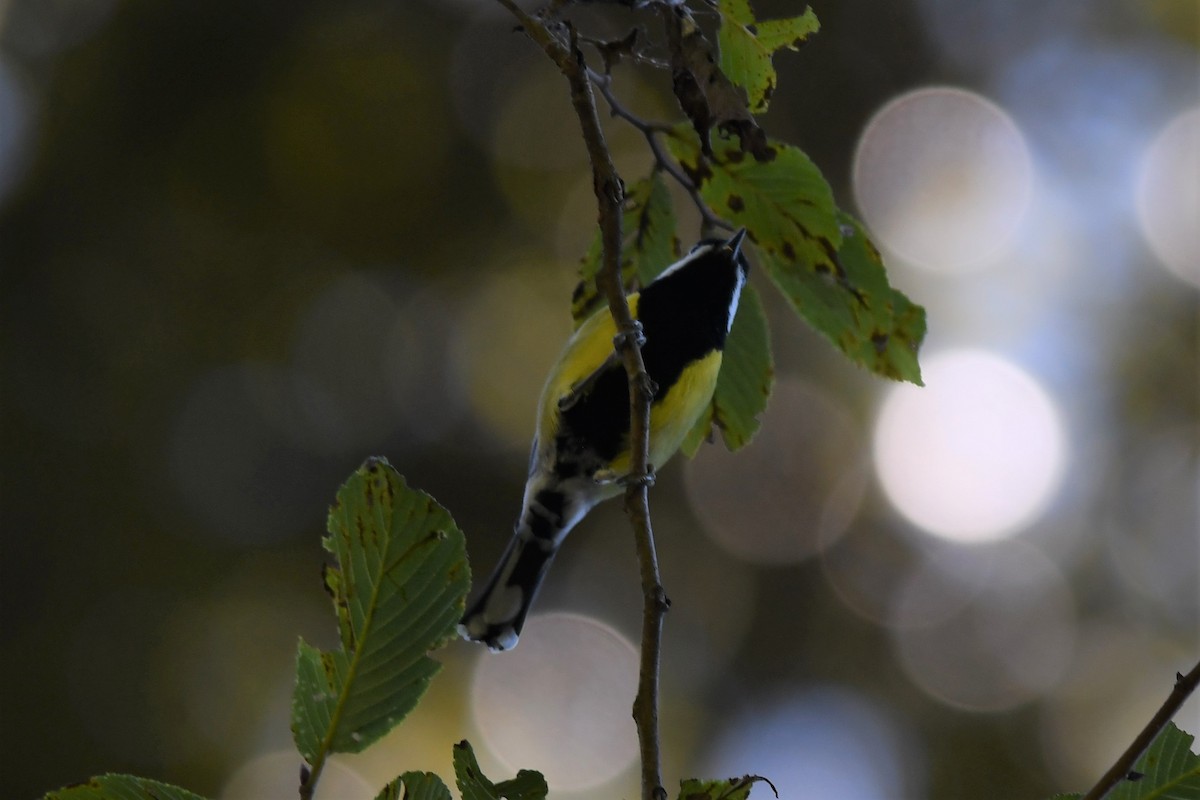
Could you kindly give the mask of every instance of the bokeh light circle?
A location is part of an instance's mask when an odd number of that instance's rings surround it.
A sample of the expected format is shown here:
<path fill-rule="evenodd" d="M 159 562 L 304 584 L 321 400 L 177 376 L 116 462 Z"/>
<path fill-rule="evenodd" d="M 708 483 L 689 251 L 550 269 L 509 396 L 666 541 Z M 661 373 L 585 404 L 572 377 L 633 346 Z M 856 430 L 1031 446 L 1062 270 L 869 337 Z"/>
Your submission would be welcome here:
<path fill-rule="evenodd" d="M 954 273 L 993 262 L 1018 231 L 1032 196 L 1034 169 L 1025 138 L 1009 114 L 988 99 L 974 93 L 951 87 L 922 88 L 893 99 L 875 114 L 860 137 L 854 158 L 852 181 L 856 199 L 871 230 L 885 248 L 911 264 L 937 272 Z"/>
<path fill-rule="evenodd" d="M 29 148 L 34 120 L 34 105 L 31 94 L 6 61 L 0 58 L 0 202 L 19 184 L 29 165 Z M 2 21 L 2 3 L 0 3 L 0 24 Z"/>
<path fill-rule="evenodd" d="M 1154 139 L 1143 155 L 1137 189 L 1137 207 L 1140 226 L 1155 255 L 1170 271 L 1196 286 L 1200 286 L 1200 192 L 1200 106 L 1183 112 L 1168 123 Z"/>
<path fill-rule="evenodd" d="M 895 520 L 889 509 L 880 506 L 875 514 L 859 518 L 837 543 L 820 554 L 820 563 L 825 580 L 844 606 L 862 618 L 881 625 L 887 623 L 891 597 L 912 567 L 919 554 L 905 537 L 894 535 Z"/>
<path fill-rule="evenodd" d="M 397 428 L 398 420 L 391 406 L 386 377 L 384 355 L 390 332 L 399 314 L 397 303 L 376 277 L 367 273 L 354 272 L 341 276 L 323 289 L 299 321 L 292 342 L 292 361 L 298 377 L 297 386 L 305 386 L 306 432 L 314 448 L 336 453 L 351 450 L 364 450 L 387 438 Z"/>
<path fill-rule="evenodd" d="M 612 628 L 588 616 L 556 612 L 529 618 L 516 648 L 503 654 L 484 653 L 478 658 L 471 683 L 471 716 L 488 750 L 513 771 L 537 763 L 554 791 L 578 791 L 595 787 L 621 776 L 637 755 L 637 733 L 629 711 L 637 686 L 637 652 L 631 643 Z"/>
<path fill-rule="evenodd" d="M 865 444 L 851 415 L 818 388 L 795 379 L 783 379 L 777 384 L 753 446 L 731 453 L 722 446 L 706 447 L 687 467 L 685 478 L 688 495 L 706 532 L 721 547 L 746 562 L 762 564 L 794 563 L 814 555 L 839 537 L 856 515 L 864 492 L 868 470 Z"/>
<path fill-rule="evenodd" d="M 1071 590 L 1058 567 L 1043 552 L 1019 540 L 994 543 L 985 550 L 966 551 L 970 559 L 939 559 L 933 570 L 915 570 L 895 598 L 896 623 L 890 628 L 901 666 L 911 681 L 932 697 L 949 706 L 976 711 L 1003 712 L 1052 692 L 1061 680 L 1073 657 L 1076 628 L 1075 604 Z M 935 579 L 933 571 L 963 569 L 960 573 L 947 572 Z M 914 618 L 931 624 L 913 624 Z"/>
<path fill-rule="evenodd" d="M 280 372 L 265 365 L 244 364 L 218 368 L 196 379 L 174 420 L 168 451 L 168 475 L 181 498 L 206 535 L 248 544 L 280 541 L 311 525 L 312 513 L 320 508 L 318 488 L 322 479 L 317 463 L 308 454 L 291 446 L 264 417 L 259 406 L 263 387 L 279 384 Z"/>
<path fill-rule="evenodd" d="M 794 695 L 773 699 L 768 705 L 755 708 L 740 715 L 716 737 L 712 752 L 694 772 L 706 775 L 760 774 L 769 778 L 781 797 L 832 798 L 839 800 L 871 800 L 925 796 L 923 772 L 919 766 L 923 760 L 917 740 L 894 715 L 862 695 L 844 686 L 818 685 Z"/>
<path fill-rule="evenodd" d="M 239 767 L 229 779 L 219 795 L 217 800 L 292 800 L 296 794 L 299 758 L 293 750 L 258 755 Z M 367 781 L 353 769 L 335 757 L 327 762 L 321 774 L 317 797 L 341 800 L 370 800 L 378 794 Z"/>
<path fill-rule="evenodd" d="M 486 276 L 465 305 L 454 358 L 463 365 L 469 404 L 475 415 L 498 441 L 518 451 L 527 452 L 534 431 L 538 398 L 547 375 L 570 335 L 570 320 L 564 309 L 564 299 L 569 297 L 574 284 L 559 265 L 543 265 L 531 253 L 515 253 L 519 266 L 501 263 L 483 266 L 479 273 Z"/>
<path fill-rule="evenodd" d="M 1103 773 L 1129 744 L 1131 732 L 1140 730 L 1160 706 L 1164 696 L 1164 676 L 1186 671 L 1195 661 L 1194 646 L 1157 632 L 1137 618 L 1104 620 L 1094 619 L 1079 630 L 1074 658 L 1058 690 L 1040 706 L 1042 747 L 1047 761 L 1063 789 L 1085 785 Z M 1193 695 L 1175 715 L 1174 723 L 1187 732 L 1200 729 L 1200 698 Z"/>
<path fill-rule="evenodd" d="M 911 523 L 937 536 L 960 541 L 985 541 L 1016 534 L 1042 512 L 1061 484 L 1066 458 L 1065 436 L 1057 407 L 1040 385 L 1020 367 L 986 351 L 957 349 L 925 359 L 925 388 L 902 384 L 893 388 L 884 400 L 874 431 L 874 460 L 881 484 L 890 501 Z"/>

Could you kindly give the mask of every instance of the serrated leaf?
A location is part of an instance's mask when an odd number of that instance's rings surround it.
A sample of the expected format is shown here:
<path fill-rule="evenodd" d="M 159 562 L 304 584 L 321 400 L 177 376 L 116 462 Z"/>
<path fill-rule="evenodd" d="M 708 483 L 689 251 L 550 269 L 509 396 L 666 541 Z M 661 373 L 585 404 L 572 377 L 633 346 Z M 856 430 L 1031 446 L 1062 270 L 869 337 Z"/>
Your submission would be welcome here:
<path fill-rule="evenodd" d="M 626 193 L 622 222 L 623 243 L 621 260 L 622 278 L 627 290 L 633 290 L 650 282 L 678 257 L 677 224 L 669 192 L 658 172 L 632 186 Z M 605 303 L 596 291 L 595 278 L 602 265 L 602 249 L 601 234 L 598 229 L 588 250 L 581 261 L 579 282 L 572 297 L 572 314 L 576 328 Z"/>
<path fill-rule="evenodd" d="M 777 50 L 786 47 L 793 50 L 811 34 L 819 30 L 819 22 L 814 12 L 809 7 L 799 16 L 783 19 L 762 21 L 757 20 L 748 0 L 719 0 L 718 10 L 721 18 L 718 36 L 721 69 L 734 83 L 743 87 L 747 92 L 750 110 L 755 113 L 765 113 L 776 84 L 777 77 L 771 58 Z"/>
<path fill-rule="evenodd" d="M 774 792 L 774 786 L 766 779 L 759 776 L 744 776 L 739 778 L 733 778 L 725 780 L 707 781 L 692 779 L 681 781 L 679 800 L 746 800 L 749 796 L 751 788 L 755 783 L 762 782 L 767 784 Z"/>
<path fill-rule="evenodd" d="M 297 749 L 310 762 L 331 752 L 359 752 L 387 732 L 412 710 L 440 665 L 426 654 L 451 639 L 463 611 L 470 578 L 463 535 L 446 511 L 425 493 L 411 489 L 385 459 L 369 459 L 341 488 L 327 518 L 329 535 L 322 542 L 338 564 L 327 569 L 325 583 L 332 593 L 338 614 L 341 648 L 325 653 L 301 641 L 298 648 L 296 684 L 292 704 L 292 728 Z"/>
<path fill-rule="evenodd" d="M 1140 779 L 1122 781 L 1107 796 L 1106 800 L 1200 800 L 1200 756 L 1190 750 L 1195 739 L 1193 735 L 1183 732 L 1172 723 L 1168 723 L 1163 730 L 1134 766 L 1133 771 L 1141 775 Z"/>
<path fill-rule="evenodd" d="M 728 449 L 734 452 L 749 443 L 760 427 L 759 416 L 765 408 L 773 385 L 774 374 L 767 320 L 755 287 L 747 285 L 743 290 L 735 319 L 729 334 L 712 403 L 686 437 L 680 449 L 689 457 L 694 456 L 702 443 L 710 438 L 712 424 L 716 424 Z"/>
<path fill-rule="evenodd" d="M 539 772 L 530 770 L 520 770 L 515 778 L 495 785 L 483 775 L 469 742 L 464 740 L 455 745 L 453 751 L 453 760 L 457 784 L 463 800 L 543 800 L 548 796 L 548 788 L 544 778 Z"/>
<path fill-rule="evenodd" d="M 436 774 L 425 772 L 406 772 L 388 784 L 380 791 L 374 800 L 453 800 L 450 791 Z"/>
<path fill-rule="evenodd" d="M 126 774 L 108 774 L 94 777 L 85 782 L 44 794 L 44 800 L 204 800 L 201 796 L 175 786 L 157 781 Z"/>
<path fill-rule="evenodd" d="M 916 355 L 925 335 L 925 311 L 889 285 L 881 259 L 859 222 L 835 208 L 831 191 L 817 167 L 799 149 L 772 141 L 775 157 L 767 163 L 745 158 L 734 141 L 717 140 L 712 161 L 702 158 L 694 135 L 678 127 L 669 139 L 673 154 L 698 183 L 703 199 L 716 213 L 748 229 L 763 269 L 800 315 L 852 360 L 882 376 L 922 384 Z"/>

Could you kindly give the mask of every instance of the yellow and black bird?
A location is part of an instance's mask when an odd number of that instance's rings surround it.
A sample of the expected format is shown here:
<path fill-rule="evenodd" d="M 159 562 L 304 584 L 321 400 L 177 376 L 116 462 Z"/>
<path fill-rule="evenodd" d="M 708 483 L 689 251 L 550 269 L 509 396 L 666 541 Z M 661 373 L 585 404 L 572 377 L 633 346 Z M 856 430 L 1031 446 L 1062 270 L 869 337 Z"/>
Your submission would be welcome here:
<path fill-rule="evenodd" d="M 615 325 L 607 308 L 601 308 L 574 333 L 551 372 L 542 393 L 522 509 L 511 540 L 477 600 L 469 608 L 458 627 L 465 638 L 482 642 L 495 651 L 514 647 L 543 578 L 565 536 L 595 504 L 619 494 L 631 467 L 629 390 L 623 362 L 614 354 Z M 660 468 L 675 452 L 712 399 L 726 341 L 749 269 L 741 248 L 745 229 L 728 239 L 705 239 L 628 301 L 645 337 L 642 354 L 647 373 L 658 387 L 651 406 L 649 463 Z"/>

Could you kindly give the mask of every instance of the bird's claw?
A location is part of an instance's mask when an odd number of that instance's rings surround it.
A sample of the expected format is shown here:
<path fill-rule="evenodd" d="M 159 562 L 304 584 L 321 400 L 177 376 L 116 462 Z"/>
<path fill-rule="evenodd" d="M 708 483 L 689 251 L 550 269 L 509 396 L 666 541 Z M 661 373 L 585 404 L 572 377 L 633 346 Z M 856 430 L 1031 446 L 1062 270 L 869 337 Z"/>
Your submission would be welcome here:
<path fill-rule="evenodd" d="M 615 350 L 621 351 L 633 344 L 640 348 L 646 343 L 643 327 L 637 319 L 631 321 L 631 329 L 620 331 L 613 340 Z"/>

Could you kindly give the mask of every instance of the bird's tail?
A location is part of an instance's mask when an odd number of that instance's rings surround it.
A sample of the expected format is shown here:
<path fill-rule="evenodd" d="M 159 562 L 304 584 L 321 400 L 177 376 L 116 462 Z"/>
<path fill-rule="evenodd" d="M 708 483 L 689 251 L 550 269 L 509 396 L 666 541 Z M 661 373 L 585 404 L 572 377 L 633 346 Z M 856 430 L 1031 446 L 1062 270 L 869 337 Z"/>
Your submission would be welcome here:
<path fill-rule="evenodd" d="M 526 617 L 561 541 L 571 526 L 564 517 L 562 495 L 556 492 L 541 491 L 535 497 L 534 502 L 527 504 L 504 553 L 488 580 L 483 591 L 468 609 L 459 625 L 459 632 L 464 638 L 485 643 L 493 651 L 509 650 L 516 645 Z"/>

